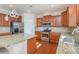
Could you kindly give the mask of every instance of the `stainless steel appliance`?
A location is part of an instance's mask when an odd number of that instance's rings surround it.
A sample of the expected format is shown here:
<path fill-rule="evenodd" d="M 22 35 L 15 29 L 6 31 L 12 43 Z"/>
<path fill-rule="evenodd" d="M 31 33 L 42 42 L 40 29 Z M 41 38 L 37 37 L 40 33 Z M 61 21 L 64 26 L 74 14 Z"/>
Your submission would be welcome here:
<path fill-rule="evenodd" d="M 51 23 L 49 22 L 44 22 L 43 25 L 43 27 L 50 27 L 51 25 Z"/>
<path fill-rule="evenodd" d="M 42 38 L 41 36 L 42 40 L 43 41 L 48 41 L 49 43 L 50 33 L 51 32 L 42 32 Z"/>
<path fill-rule="evenodd" d="M 49 28 L 47 28 L 43 30 L 42 33 L 42 40 L 44 41 L 48 41 L 48 43 L 50 39 L 50 35 L 51 29 Z"/>
<path fill-rule="evenodd" d="M 11 30 L 12 34 L 17 33 L 23 32 L 24 28 L 23 23 L 17 22 L 11 22 L 10 28 L 10 32 Z"/>
<path fill-rule="evenodd" d="M 49 22 L 44 22 L 43 25 L 44 30 L 42 32 L 42 37 L 41 35 L 42 41 L 48 41 L 49 43 L 50 37 L 51 27 L 51 23 Z"/>

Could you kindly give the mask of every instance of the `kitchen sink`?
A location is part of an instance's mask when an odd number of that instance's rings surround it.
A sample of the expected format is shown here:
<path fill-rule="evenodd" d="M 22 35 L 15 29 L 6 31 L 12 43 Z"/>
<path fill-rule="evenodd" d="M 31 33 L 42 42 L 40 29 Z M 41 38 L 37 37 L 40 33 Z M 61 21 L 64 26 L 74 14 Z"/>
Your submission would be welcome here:
<path fill-rule="evenodd" d="M 0 47 L 0 54 L 9 54 L 8 48 L 7 50 L 5 47 L 4 47 Z"/>
<path fill-rule="evenodd" d="M 63 38 L 63 43 L 72 44 L 76 43 L 75 42 L 75 39 L 67 37 Z"/>
<path fill-rule="evenodd" d="M 64 36 L 62 42 L 62 50 L 64 54 L 71 54 L 76 53 L 76 48 L 74 47 L 75 43 L 75 39 L 69 36 L 69 37 Z"/>

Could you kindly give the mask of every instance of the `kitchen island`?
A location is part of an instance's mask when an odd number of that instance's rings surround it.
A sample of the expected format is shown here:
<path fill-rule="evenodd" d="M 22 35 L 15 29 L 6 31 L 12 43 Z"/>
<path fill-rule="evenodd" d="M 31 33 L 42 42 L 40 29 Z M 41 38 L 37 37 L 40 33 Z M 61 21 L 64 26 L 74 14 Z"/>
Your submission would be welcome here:
<path fill-rule="evenodd" d="M 30 38 L 36 37 L 36 35 L 32 35 L 21 33 L 17 33 L 19 34 L 8 35 L 4 36 L 0 36 L 0 47 L 6 47 L 4 48 L 9 49 L 7 50 L 11 53 L 27 53 L 27 39 L 32 39 Z M 23 49 L 24 49 L 24 50 L 23 51 Z M 16 50 L 17 50 L 17 51 L 16 52 Z"/>

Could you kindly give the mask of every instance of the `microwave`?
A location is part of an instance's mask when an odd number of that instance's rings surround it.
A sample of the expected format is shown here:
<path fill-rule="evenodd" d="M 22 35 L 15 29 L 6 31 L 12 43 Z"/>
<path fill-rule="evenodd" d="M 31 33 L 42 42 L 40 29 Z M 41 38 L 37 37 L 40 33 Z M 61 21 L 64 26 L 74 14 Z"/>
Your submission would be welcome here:
<path fill-rule="evenodd" d="M 50 27 L 51 25 L 51 23 L 49 22 L 44 22 L 43 25 L 45 27 Z"/>

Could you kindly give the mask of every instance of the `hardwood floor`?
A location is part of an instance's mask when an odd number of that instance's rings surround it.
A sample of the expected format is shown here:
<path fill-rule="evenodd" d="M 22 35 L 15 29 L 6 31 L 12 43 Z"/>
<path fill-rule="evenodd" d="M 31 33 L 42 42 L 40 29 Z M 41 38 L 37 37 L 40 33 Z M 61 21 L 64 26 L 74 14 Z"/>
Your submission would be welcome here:
<path fill-rule="evenodd" d="M 31 43 L 27 45 L 27 49 L 29 50 L 27 50 L 28 54 L 56 54 L 56 52 L 58 44 L 53 43 L 49 43 L 47 42 L 34 39 L 30 39 L 26 42 L 29 43 Z M 31 47 L 31 48 L 30 49 L 30 47 Z"/>

